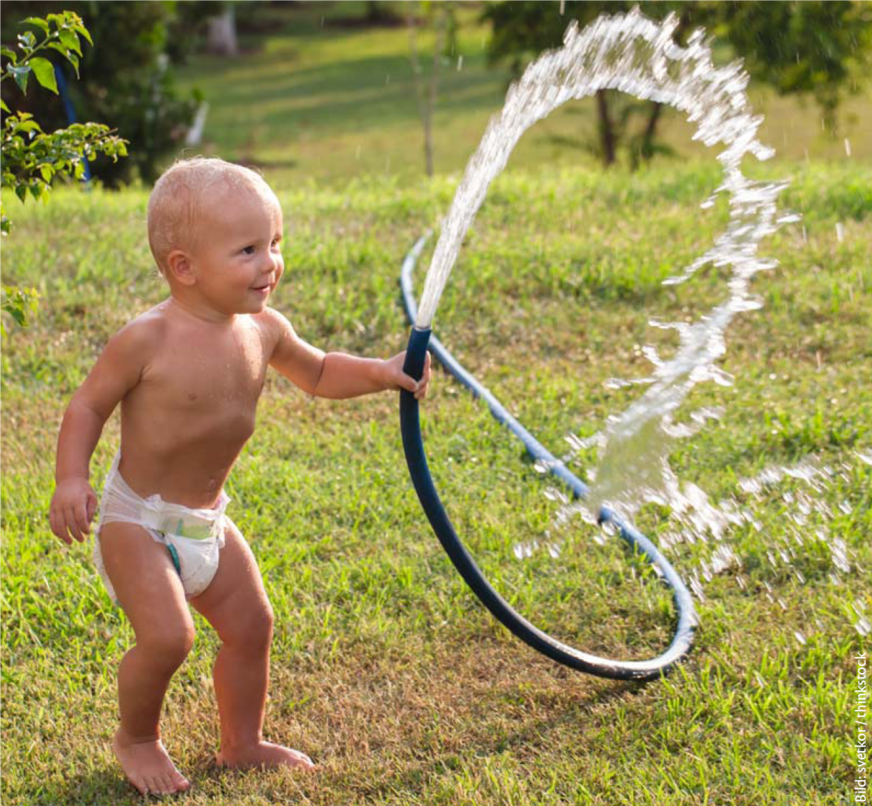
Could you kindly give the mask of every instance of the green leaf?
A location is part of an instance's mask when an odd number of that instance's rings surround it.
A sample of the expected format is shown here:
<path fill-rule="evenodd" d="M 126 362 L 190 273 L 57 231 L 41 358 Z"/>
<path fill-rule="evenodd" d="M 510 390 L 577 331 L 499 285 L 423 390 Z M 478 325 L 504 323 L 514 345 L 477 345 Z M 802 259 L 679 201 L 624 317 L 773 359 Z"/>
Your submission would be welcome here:
<path fill-rule="evenodd" d="M 2 46 L 0 49 L 0 55 L 11 60 L 12 64 L 17 64 L 17 54 L 9 48 Z"/>
<path fill-rule="evenodd" d="M 23 49 L 28 51 L 33 49 L 36 44 L 36 39 L 33 33 L 28 31 L 21 34 L 19 34 L 17 38 Z"/>
<path fill-rule="evenodd" d="M 93 42 L 89 32 L 84 25 L 74 25 L 74 30 L 81 34 L 93 47 Z"/>
<path fill-rule="evenodd" d="M 4 111 L 8 113 L 11 113 L 11 111 L 8 107 L 5 102 L 0 99 L 0 108 Z"/>
<path fill-rule="evenodd" d="M 40 28 L 47 33 L 49 32 L 49 27 L 46 21 L 40 18 L 36 17 L 29 17 L 24 19 L 21 24 L 31 24 L 36 26 Z"/>
<path fill-rule="evenodd" d="M 8 68 L 23 93 L 26 93 L 27 83 L 31 69 L 27 64 L 22 66 L 11 66 Z"/>
<path fill-rule="evenodd" d="M 74 32 L 67 30 L 60 30 L 59 35 L 61 42 L 69 49 L 76 52 L 80 57 L 82 53 L 78 37 Z"/>
<path fill-rule="evenodd" d="M 69 61 L 73 66 L 76 73 L 76 77 L 79 78 L 79 57 L 75 53 L 69 52 L 66 54 Z"/>
<path fill-rule="evenodd" d="M 2 308 L 12 316 L 19 325 L 23 325 L 26 321 L 23 310 L 19 308 L 12 305 L 6 305 Z"/>
<path fill-rule="evenodd" d="M 30 60 L 29 64 L 33 71 L 36 78 L 41 85 L 58 95 L 58 91 L 53 63 L 46 59 L 41 57 L 37 57 Z"/>

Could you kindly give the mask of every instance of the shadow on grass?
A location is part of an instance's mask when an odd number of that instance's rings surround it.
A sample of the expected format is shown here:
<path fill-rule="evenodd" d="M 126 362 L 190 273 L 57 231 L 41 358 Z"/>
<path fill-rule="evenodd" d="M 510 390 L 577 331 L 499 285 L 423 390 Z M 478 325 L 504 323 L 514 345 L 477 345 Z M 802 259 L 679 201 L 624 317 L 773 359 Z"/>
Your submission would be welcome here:
<path fill-rule="evenodd" d="M 17 801 L 32 806 L 121 806 L 125 804 L 142 804 L 144 800 L 142 795 L 124 779 L 119 769 L 109 767 L 103 770 L 93 771 L 70 777 L 66 781 L 45 785 L 34 791 L 25 794 L 25 800 Z"/>
<path fill-rule="evenodd" d="M 559 734 L 581 722 L 584 714 L 644 689 L 647 683 L 632 681 L 611 681 L 613 685 L 599 690 L 577 700 L 571 705 L 549 716 L 525 723 L 516 730 L 495 735 L 472 746 L 467 745 L 462 752 L 463 756 L 484 759 L 511 750 L 515 758 L 528 754 L 535 755 L 539 747 L 548 744 L 549 735 L 555 733 Z M 369 797 L 395 795 L 400 787 L 405 792 L 421 796 L 427 789 L 427 785 L 433 779 L 462 767 L 464 762 L 461 754 L 452 750 L 434 756 L 418 763 L 414 762 L 397 774 L 381 781 L 372 787 L 362 787 L 359 794 Z M 556 675 L 567 677 L 578 673 L 565 669 L 559 669 Z M 538 696 L 550 702 L 553 694 L 542 691 Z"/>
<path fill-rule="evenodd" d="M 251 111 L 251 118 L 290 130 L 299 125 L 335 130 L 337 122 L 353 123 L 354 128 L 406 124 L 418 118 L 418 111 L 409 59 L 403 56 L 382 56 L 352 59 L 296 70 L 278 55 L 259 63 L 256 75 L 240 64 L 235 67 L 244 74 L 235 75 L 234 66 L 204 58 L 199 66 L 209 75 L 208 81 L 199 83 L 209 101 L 221 97 L 220 108 L 227 111 L 245 106 Z M 491 108 L 497 110 L 505 96 L 501 72 L 470 69 L 462 73 L 448 72 L 442 79 L 435 113 L 442 116 L 454 116 Z"/>
<path fill-rule="evenodd" d="M 230 776 L 238 775 L 234 771 L 220 770 L 211 754 L 202 754 L 184 768 L 183 773 L 192 785 L 188 792 L 162 795 L 153 794 L 145 798 L 125 777 L 119 766 L 113 762 L 104 769 L 91 771 L 70 777 L 65 782 L 54 785 L 48 785 L 26 795 L 26 800 L 20 802 L 33 806 L 139 806 L 144 803 L 180 804 L 185 802 L 186 796 L 203 796 L 205 789 L 223 788 L 223 777 Z"/>

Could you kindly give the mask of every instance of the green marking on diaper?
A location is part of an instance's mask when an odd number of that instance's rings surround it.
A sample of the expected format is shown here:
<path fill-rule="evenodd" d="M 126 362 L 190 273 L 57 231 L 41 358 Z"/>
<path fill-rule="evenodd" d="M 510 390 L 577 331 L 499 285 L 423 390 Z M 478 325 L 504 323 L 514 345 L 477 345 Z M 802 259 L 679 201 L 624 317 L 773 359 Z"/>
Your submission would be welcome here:
<path fill-rule="evenodd" d="M 200 523 L 185 523 L 184 519 L 180 518 L 176 526 L 171 532 L 173 535 L 200 540 L 212 538 L 212 526 Z"/>

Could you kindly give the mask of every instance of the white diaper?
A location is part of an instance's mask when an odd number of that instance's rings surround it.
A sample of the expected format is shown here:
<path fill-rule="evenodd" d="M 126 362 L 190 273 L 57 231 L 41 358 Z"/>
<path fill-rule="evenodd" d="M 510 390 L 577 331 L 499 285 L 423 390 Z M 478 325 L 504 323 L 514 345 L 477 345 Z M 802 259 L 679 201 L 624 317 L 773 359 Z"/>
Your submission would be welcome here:
<path fill-rule="evenodd" d="M 103 525 L 114 522 L 134 523 L 143 527 L 155 541 L 166 546 L 182 582 L 186 597 L 190 599 L 202 593 L 212 581 L 218 568 L 220 550 L 225 544 L 224 529 L 229 520 L 225 514 L 225 509 L 231 500 L 222 489 L 218 502 L 214 508 L 193 509 L 163 500 L 158 493 L 144 499 L 129 487 L 118 470 L 121 454 L 119 448 L 106 479 L 100 505 L 100 513 L 95 533 L 93 556 L 97 569 L 111 599 L 118 604 L 114 589 L 105 570 L 100 549 L 99 532 Z"/>

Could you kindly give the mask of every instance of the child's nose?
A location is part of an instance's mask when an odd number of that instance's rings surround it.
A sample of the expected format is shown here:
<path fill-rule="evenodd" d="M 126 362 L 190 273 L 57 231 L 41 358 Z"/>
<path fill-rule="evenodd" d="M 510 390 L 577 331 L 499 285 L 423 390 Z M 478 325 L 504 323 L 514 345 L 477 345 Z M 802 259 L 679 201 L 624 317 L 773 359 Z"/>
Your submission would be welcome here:
<path fill-rule="evenodd" d="M 283 266 L 283 261 L 282 257 L 280 253 L 269 253 L 267 257 L 268 265 L 274 270 L 279 268 Z"/>

